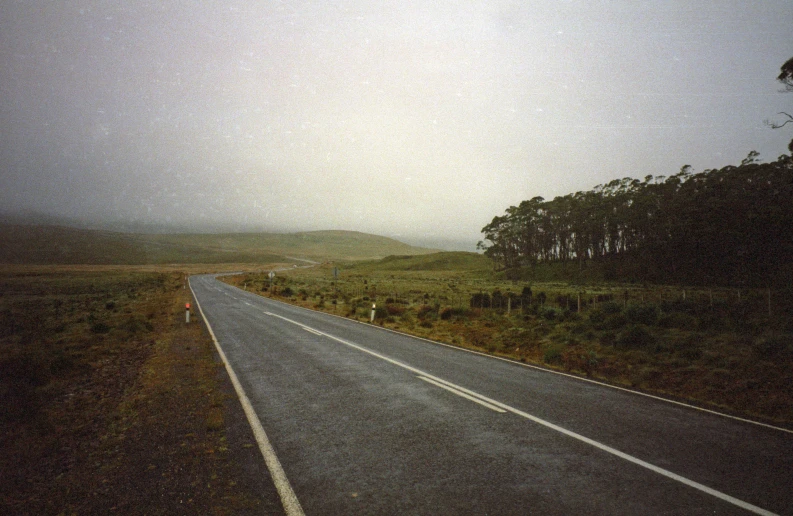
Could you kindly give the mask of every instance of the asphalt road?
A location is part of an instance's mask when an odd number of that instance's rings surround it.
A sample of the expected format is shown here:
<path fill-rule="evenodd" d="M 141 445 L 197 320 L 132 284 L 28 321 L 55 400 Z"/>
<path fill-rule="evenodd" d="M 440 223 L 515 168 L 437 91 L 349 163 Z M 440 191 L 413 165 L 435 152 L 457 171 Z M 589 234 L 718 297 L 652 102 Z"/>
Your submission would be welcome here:
<path fill-rule="evenodd" d="M 275 473 L 297 499 L 286 503 L 306 514 L 490 514 L 793 514 L 793 433 L 727 417 L 574 378 L 422 340 L 356 322 L 291 306 L 228 286 L 208 275 L 190 279 L 196 300 L 260 422 L 268 443 L 283 468 Z"/>

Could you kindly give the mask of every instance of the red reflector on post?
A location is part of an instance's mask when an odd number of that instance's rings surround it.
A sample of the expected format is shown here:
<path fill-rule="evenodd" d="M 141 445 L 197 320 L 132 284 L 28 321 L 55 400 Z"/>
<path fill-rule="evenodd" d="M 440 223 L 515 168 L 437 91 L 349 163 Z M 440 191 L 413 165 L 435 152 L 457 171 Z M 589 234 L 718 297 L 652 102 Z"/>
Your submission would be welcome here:
<path fill-rule="evenodd" d="M 186 309 L 189 310 L 190 308 L 190 303 L 186 303 Z"/>

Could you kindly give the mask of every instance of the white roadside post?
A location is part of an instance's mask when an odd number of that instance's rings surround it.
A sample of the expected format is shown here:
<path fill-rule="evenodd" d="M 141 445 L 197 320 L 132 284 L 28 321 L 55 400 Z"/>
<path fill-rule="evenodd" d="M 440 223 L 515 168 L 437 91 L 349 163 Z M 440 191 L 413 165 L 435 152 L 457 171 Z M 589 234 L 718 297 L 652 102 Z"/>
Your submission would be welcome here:
<path fill-rule="evenodd" d="M 370 317 L 370 322 L 373 322 L 375 317 L 376 307 L 376 303 L 373 303 L 372 306 Z"/>
<path fill-rule="evenodd" d="M 185 307 L 186 309 L 186 323 L 190 323 L 190 303 L 186 303 Z"/>

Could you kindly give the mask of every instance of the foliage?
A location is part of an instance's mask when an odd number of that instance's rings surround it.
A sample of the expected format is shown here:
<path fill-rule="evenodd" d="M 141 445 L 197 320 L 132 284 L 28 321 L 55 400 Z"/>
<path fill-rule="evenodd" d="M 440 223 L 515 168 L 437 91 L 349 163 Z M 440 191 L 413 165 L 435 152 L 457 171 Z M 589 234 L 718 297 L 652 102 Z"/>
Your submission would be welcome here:
<path fill-rule="evenodd" d="M 483 293 L 475 293 L 471 296 L 470 301 L 470 308 L 491 308 L 492 304 L 491 298 L 489 293 Z"/>
<path fill-rule="evenodd" d="M 654 342 L 654 338 L 644 325 L 635 324 L 628 327 L 617 335 L 614 345 L 615 347 L 623 349 L 633 349 L 646 348 Z"/>
<path fill-rule="evenodd" d="M 566 346 L 563 344 L 557 343 L 553 343 L 546 348 L 543 354 L 543 362 L 547 364 L 557 364 L 561 363 L 564 351 Z"/>
<path fill-rule="evenodd" d="M 438 308 L 433 306 L 427 305 L 421 305 L 417 311 L 417 315 L 418 319 L 423 321 L 427 320 L 431 320 L 437 318 L 438 314 Z"/>
<path fill-rule="evenodd" d="M 625 315 L 628 320 L 634 323 L 638 323 L 651 326 L 657 323 L 659 313 L 657 307 L 651 304 L 629 304 L 624 312 Z"/>
<path fill-rule="evenodd" d="M 765 285 L 785 283 L 792 276 L 788 264 L 793 261 L 793 211 L 790 200 L 793 195 L 793 160 L 786 155 L 771 163 L 758 163 L 754 152 L 740 165 L 694 174 L 687 165 L 670 178 L 646 176 L 643 181 L 626 177 L 588 191 L 557 197 L 549 202 L 538 196 L 507 209 L 505 215 L 495 217 L 482 231 L 487 242 L 479 245 L 497 266 L 506 269 L 524 268 L 535 269 L 539 264 L 574 263 L 579 271 L 598 266 L 605 279 L 629 279 L 635 281 Z"/>
<path fill-rule="evenodd" d="M 441 310 L 439 316 L 441 320 L 448 320 L 465 318 L 469 318 L 472 314 L 471 310 L 465 308 L 457 307 L 446 307 Z"/>
<path fill-rule="evenodd" d="M 777 78 L 777 80 L 783 83 L 787 91 L 793 91 L 793 58 L 791 58 L 783 64 L 780 68 L 780 74 Z"/>

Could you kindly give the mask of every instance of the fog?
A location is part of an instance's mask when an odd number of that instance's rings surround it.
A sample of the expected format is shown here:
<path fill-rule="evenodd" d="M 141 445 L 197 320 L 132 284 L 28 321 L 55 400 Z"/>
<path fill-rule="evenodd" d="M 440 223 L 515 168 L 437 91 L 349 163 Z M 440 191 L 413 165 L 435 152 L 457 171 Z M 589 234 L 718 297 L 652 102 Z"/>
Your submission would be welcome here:
<path fill-rule="evenodd" d="M 34 212 L 103 224 L 146 224 L 195 230 L 278 231 L 342 229 L 381 234 L 409 242 L 473 249 L 483 226 L 509 206 L 539 195 L 549 199 L 626 176 L 671 175 L 688 163 L 697 171 L 738 163 L 753 149 L 767 162 L 786 152 L 791 130 L 772 130 L 762 122 L 792 108 L 793 95 L 780 93 L 779 66 L 793 55 L 793 4 L 789 0 L 686 2 L 613 1 L 365 2 L 212 1 L 136 2 L 74 0 L 69 2 L 13 1 L 0 2 L 0 202 L 4 212 Z"/>

